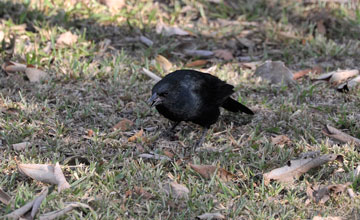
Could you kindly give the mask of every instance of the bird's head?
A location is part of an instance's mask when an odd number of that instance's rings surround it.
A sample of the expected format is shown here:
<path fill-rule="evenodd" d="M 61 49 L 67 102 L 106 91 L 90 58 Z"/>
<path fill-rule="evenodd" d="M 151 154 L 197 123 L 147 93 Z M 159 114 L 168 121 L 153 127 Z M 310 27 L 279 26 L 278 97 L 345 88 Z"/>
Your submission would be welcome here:
<path fill-rule="evenodd" d="M 153 92 L 152 90 L 152 95 L 147 101 L 150 106 L 151 104 L 151 107 L 159 105 L 164 103 L 165 101 L 166 103 L 166 99 L 170 92 L 170 89 L 169 91 L 168 86 L 161 86 L 157 87 L 154 87 Z"/>

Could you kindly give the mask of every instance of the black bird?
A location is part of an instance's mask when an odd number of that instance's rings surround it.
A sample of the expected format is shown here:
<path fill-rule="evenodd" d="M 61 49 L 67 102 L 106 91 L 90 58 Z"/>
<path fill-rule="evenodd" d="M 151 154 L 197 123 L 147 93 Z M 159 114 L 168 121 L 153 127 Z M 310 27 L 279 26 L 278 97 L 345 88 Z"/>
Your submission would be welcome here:
<path fill-rule="evenodd" d="M 210 126 L 216 122 L 220 114 L 219 107 L 222 107 L 232 112 L 242 112 L 253 115 L 254 113 L 248 108 L 230 97 L 230 96 L 234 91 L 232 86 L 212 75 L 193 70 L 177 70 L 167 75 L 161 80 L 155 84 L 152 90 L 152 95 L 148 102 L 151 106 L 155 106 L 158 112 L 175 123 L 171 129 L 172 132 L 181 121 L 189 121 L 201 125 L 204 129 L 203 133 L 196 146 L 201 145 Z"/>

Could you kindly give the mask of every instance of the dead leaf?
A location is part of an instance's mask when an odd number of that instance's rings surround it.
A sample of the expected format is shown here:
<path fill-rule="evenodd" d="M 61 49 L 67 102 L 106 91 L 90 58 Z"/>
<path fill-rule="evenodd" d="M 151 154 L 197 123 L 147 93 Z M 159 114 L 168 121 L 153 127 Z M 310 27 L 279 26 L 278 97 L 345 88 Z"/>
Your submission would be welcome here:
<path fill-rule="evenodd" d="M 316 216 L 311 220 L 344 220 L 344 218 L 340 217 L 337 216 L 337 217 L 330 216 L 326 217 Z"/>
<path fill-rule="evenodd" d="M 343 143 L 354 143 L 354 145 L 360 147 L 360 139 L 353 137 L 333 127 L 329 125 L 325 125 L 324 129 L 322 131 L 325 135 L 335 139 Z"/>
<path fill-rule="evenodd" d="M 198 50 L 188 49 L 184 49 L 183 51 L 185 55 L 196 57 L 210 57 L 214 55 L 214 52 L 206 50 Z"/>
<path fill-rule="evenodd" d="M 360 175 L 360 165 L 358 165 L 354 171 L 353 174 L 354 177 L 356 177 Z"/>
<path fill-rule="evenodd" d="M 207 60 L 197 60 L 193 61 L 189 63 L 188 63 L 184 66 L 189 67 L 197 67 L 206 65 L 209 61 Z"/>
<path fill-rule="evenodd" d="M 342 84 L 337 87 L 337 90 L 343 92 L 347 92 L 351 90 L 349 89 L 352 89 L 358 85 L 360 85 L 360 76 L 358 76 L 349 81 Z"/>
<path fill-rule="evenodd" d="M 30 145 L 31 147 L 31 143 L 29 142 L 20 142 L 22 143 L 13 144 L 13 147 L 15 151 L 21 151 L 26 150 Z"/>
<path fill-rule="evenodd" d="M 293 74 L 293 79 L 296 80 L 301 78 L 304 77 L 304 76 L 310 74 L 308 73 L 319 74 L 323 72 L 323 71 L 322 67 L 318 66 L 315 66 L 315 67 L 302 70 L 297 72 Z"/>
<path fill-rule="evenodd" d="M 153 45 L 153 41 L 148 38 L 144 36 L 140 36 L 139 39 L 139 41 L 148 46 L 149 47 L 151 47 Z"/>
<path fill-rule="evenodd" d="M 11 197 L 5 192 L 0 188 L 0 201 L 7 205 L 10 203 Z"/>
<path fill-rule="evenodd" d="M 331 195 L 336 194 L 343 193 L 351 183 L 349 181 L 348 183 L 342 184 L 336 184 L 323 187 L 317 186 L 312 186 L 308 185 L 307 188 L 306 192 L 309 200 L 314 201 L 317 203 L 323 204 L 327 201 L 329 200 Z"/>
<path fill-rule="evenodd" d="M 26 65 L 24 64 L 14 62 L 10 61 L 6 61 L 8 62 L 4 62 L 1 67 L 2 67 L 3 70 L 7 73 L 21 72 L 25 72 L 26 68 Z"/>
<path fill-rule="evenodd" d="M 31 65 L 28 65 L 25 71 L 25 73 L 28 78 L 30 82 L 39 82 L 47 77 L 47 73 Z"/>
<path fill-rule="evenodd" d="M 296 84 L 296 82 L 293 78 L 293 75 L 291 71 L 285 66 L 283 62 L 279 61 L 266 61 L 265 63 L 256 68 L 255 75 L 256 76 L 261 77 L 261 78 L 266 80 L 273 84 L 279 84 L 283 83 L 288 86 Z"/>
<path fill-rule="evenodd" d="M 144 198 L 148 200 L 149 199 L 153 198 L 153 195 L 145 190 L 141 187 L 139 187 L 135 186 L 134 188 L 134 192 L 138 195 L 143 197 Z"/>
<path fill-rule="evenodd" d="M 341 83 L 350 78 L 355 76 L 359 74 L 359 70 L 355 70 L 355 69 L 353 70 L 343 70 L 335 71 L 323 74 L 317 77 L 315 80 L 328 80 L 331 84 L 336 85 Z"/>
<path fill-rule="evenodd" d="M 92 129 L 88 129 L 87 132 L 87 137 L 93 137 L 94 133 L 94 131 Z"/>
<path fill-rule="evenodd" d="M 172 64 L 168 59 L 161 55 L 157 55 L 155 59 L 156 59 L 156 60 L 160 65 L 162 69 L 166 72 L 170 71 L 171 67 L 172 69 Z"/>
<path fill-rule="evenodd" d="M 324 26 L 324 22 L 323 20 L 319 20 L 318 22 L 317 20 L 317 32 L 322 35 L 325 35 L 326 33 L 326 27 Z"/>
<path fill-rule="evenodd" d="M 189 189 L 185 186 L 181 184 L 179 184 L 175 182 L 170 182 L 172 183 L 167 183 L 164 188 L 167 193 L 172 195 L 175 198 L 179 198 L 177 199 L 184 198 L 188 198 L 188 194 L 190 193 Z"/>
<path fill-rule="evenodd" d="M 58 185 L 58 192 L 59 192 L 70 187 L 65 178 L 58 163 L 54 166 L 55 165 L 37 164 L 18 164 L 18 168 L 20 172 L 36 180 L 47 183 Z"/>
<path fill-rule="evenodd" d="M 156 26 L 156 30 L 157 34 L 162 34 L 169 37 L 170 36 L 176 35 L 181 36 L 187 36 L 191 34 L 191 33 L 180 28 L 175 26 L 170 27 L 165 25 L 164 23 L 160 23 Z"/>
<path fill-rule="evenodd" d="M 255 69 L 263 62 L 259 61 L 256 61 L 252 62 L 244 62 L 240 63 L 241 68 L 245 68 L 253 70 L 257 70 Z"/>
<path fill-rule="evenodd" d="M 75 43 L 77 42 L 78 38 L 78 36 L 74 34 L 73 34 L 69 31 L 68 31 L 64 33 L 59 36 L 56 42 L 56 45 L 59 46 L 70 46 Z"/>
<path fill-rule="evenodd" d="M 91 211 L 91 207 L 86 204 L 81 203 L 77 202 L 71 202 L 73 203 L 68 203 L 66 207 L 60 210 L 55 211 L 47 213 L 44 214 L 39 216 L 39 219 L 42 220 L 52 220 L 60 217 L 71 211 L 76 208 L 83 208 L 90 209 Z"/>
<path fill-rule="evenodd" d="M 172 157 L 173 159 L 175 155 L 173 155 L 175 154 L 167 150 L 164 150 L 163 153 L 168 157 L 172 159 Z"/>
<path fill-rule="evenodd" d="M 41 192 L 35 199 L 29 202 L 20 208 L 13 211 L 5 216 L 4 215 L 5 219 L 17 219 L 22 218 L 23 215 L 29 211 L 32 210 L 31 213 L 32 219 L 35 217 L 36 213 L 42 202 L 45 197 L 46 197 L 48 193 L 48 189 L 46 186 Z"/>
<path fill-rule="evenodd" d="M 311 169 L 322 165 L 328 162 L 336 160 L 340 160 L 343 158 L 341 155 L 327 154 L 326 155 L 322 155 L 314 158 L 310 157 L 310 158 L 306 157 L 300 158 L 302 159 L 292 160 L 288 161 L 286 166 L 279 168 L 273 170 L 263 175 L 265 184 L 267 184 L 272 180 L 277 180 L 280 182 L 286 183 L 290 183 L 297 179 L 303 174 L 310 170 Z"/>
<path fill-rule="evenodd" d="M 290 145 L 292 143 L 290 139 L 285 135 L 278 135 L 274 137 L 271 137 L 271 143 L 274 145 Z"/>
<path fill-rule="evenodd" d="M 138 156 L 138 157 L 143 158 L 149 159 L 162 160 L 172 160 L 168 157 L 163 155 L 155 154 L 150 154 L 144 153 L 139 155 Z"/>
<path fill-rule="evenodd" d="M 123 119 L 115 125 L 114 125 L 112 129 L 115 130 L 121 129 L 119 130 L 123 131 L 126 131 L 130 129 L 133 125 L 134 124 L 133 121 L 132 121 L 128 119 L 125 118 Z"/>
<path fill-rule="evenodd" d="M 141 139 L 139 138 L 143 139 L 143 132 L 144 134 L 143 129 L 142 129 L 136 133 L 132 136 L 128 138 L 128 142 L 134 142 L 139 139 Z"/>
<path fill-rule="evenodd" d="M 214 220 L 218 220 L 225 219 L 225 216 L 218 212 L 216 213 L 205 213 L 199 216 L 196 217 L 199 219 Z"/>
<path fill-rule="evenodd" d="M 228 50 L 224 49 L 220 49 L 213 51 L 215 56 L 222 59 L 226 61 L 233 60 L 234 58 L 232 52 Z"/>
<path fill-rule="evenodd" d="M 217 169 L 217 167 L 212 165 L 199 165 L 189 164 L 191 168 L 195 170 L 198 173 L 204 178 L 207 179 L 211 179 Z M 222 168 L 218 168 L 217 175 L 221 180 L 228 181 L 232 180 L 235 176 L 231 173 Z"/>

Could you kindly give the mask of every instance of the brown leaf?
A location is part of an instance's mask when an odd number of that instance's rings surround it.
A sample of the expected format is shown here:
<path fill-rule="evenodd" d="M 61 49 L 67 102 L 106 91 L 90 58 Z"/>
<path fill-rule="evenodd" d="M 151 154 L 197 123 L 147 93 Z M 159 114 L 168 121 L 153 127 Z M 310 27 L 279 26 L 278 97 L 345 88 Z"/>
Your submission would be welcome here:
<path fill-rule="evenodd" d="M 5 192 L 0 188 L 0 201 L 7 205 L 10 203 L 11 197 Z"/>
<path fill-rule="evenodd" d="M 31 65 L 28 65 L 25 71 L 25 73 L 28 78 L 30 82 L 39 82 L 47 77 L 47 73 Z"/>
<path fill-rule="evenodd" d="M 128 142 L 134 142 L 139 139 L 143 139 L 143 129 L 142 129 L 136 133 L 132 136 L 128 138 Z"/>
<path fill-rule="evenodd" d="M 329 80 L 330 83 L 334 85 L 340 84 L 346 80 L 359 74 L 359 70 L 355 70 L 342 70 L 326 73 L 319 76 L 314 80 Z"/>
<path fill-rule="evenodd" d="M 54 168 L 54 175 L 56 179 L 58 186 L 58 191 L 59 193 L 63 190 L 70 188 L 70 184 L 66 181 L 65 177 L 58 162 L 57 162 Z"/>
<path fill-rule="evenodd" d="M 209 61 L 207 60 L 197 60 L 193 61 L 189 63 L 188 63 L 184 66 L 189 67 L 197 67 L 206 65 Z"/>
<path fill-rule="evenodd" d="M 199 165 L 189 164 L 191 168 L 195 170 L 198 173 L 204 178 L 207 179 L 211 179 L 217 169 L 217 167 L 212 165 Z M 229 181 L 233 179 L 235 176 L 231 173 L 222 168 L 218 168 L 218 170 L 217 174 L 219 178 L 225 181 Z"/>
<path fill-rule="evenodd" d="M 317 186 L 312 186 L 308 185 L 307 188 L 306 192 L 309 199 L 316 202 L 317 203 L 323 204 L 330 199 L 331 195 L 342 193 L 344 192 L 351 183 L 349 181 L 348 183 L 342 184 L 336 184 L 323 187 Z"/>
<path fill-rule="evenodd" d="M 164 150 L 163 152 L 165 155 L 171 159 L 174 158 L 175 155 L 173 155 L 175 154 L 167 150 Z"/>
<path fill-rule="evenodd" d="M 171 36 L 175 35 L 182 36 L 192 35 L 193 34 L 180 28 L 175 26 L 170 27 L 165 25 L 166 24 L 160 23 L 156 26 L 156 30 L 157 34 L 161 34 L 161 33 L 166 36 Z"/>
<path fill-rule="evenodd" d="M 322 67 L 318 66 L 315 66 L 315 67 L 302 70 L 297 72 L 293 74 L 293 79 L 296 80 L 301 78 L 310 73 L 317 74 L 322 73 L 323 71 Z"/>
<path fill-rule="evenodd" d="M 2 67 L 3 70 L 7 73 L 21 72 L 25 72 L 26 68 L 26 65 L 24 64 L 14 62 L 10 61 L 6 61 L 8 62 L 4 62 L 1 67 Z"/>
<path fill-rule="evenodd" d="M 91 210 L 91 207 L 86 204 L 81 203 L 77 202 L 71 202 L 73 203 L 68 203 L 66 207 L 60 210 L 55 211 L 47 213 L 44 214 L 39 216 L 39 219 L 42 220 L 51 220 L 56 219 L 62 216 L 71 211 L 75 208 L 86 208 Z"/>
<path fill-rule="evenodd" d="M 134 186 L 136 187 L 134 187 L 134 191 L 137 195 L 141 196 L 146 199 L 150 199 L 153 198 L 153 195 L 145 190 L 141 187 Z"/>
<path fill-rule="evenodd" d="M 114 125 L 112 129 L 115 130 L 121 129 L 119 130 L 123 131 L 126 131 L 130 129 L 133 125 L 134 124 L 133 121 L 132 121 L 128 119 L 125 118 L 123 119 L 115 125 Z"/>
<path fill-rule="evenodd" d="M 292 143 L 290 139 L 285 135 L 278 135 L 274 137 L 271 137 L 271 143 L 275 145 L 290 145 Z"/>
<path fill-rule="evenodd" d="M 185 186 L 181 184 L 179 184 L 175 182 L 171 182 L 171 183 L 166 184 L 164 188 L 167 193 L 172 195 L 175 198 L 188 198 L 188 194 L 190 193 L 189 189 Z"/>
<path fill-rule="evenodd" d="M 171 67 L 172 69 L 172 64 L 168 59 L 161 55 L 157 55 L 155 59 L 156 59 L 156 60 L 160 65 L 162 69 L 166 72 L 170 71 Z"/>
<path fill-rule="evenodd" d="M 244 62 L 240 63 L 241 68 L 245 68 L 253 70 L 255 70 L 257 67 L 258 66 L 263 62 L 257 61 L 253 62 Z"/>
<path fill-rule="evenodd" d="M 78 38 L 78 36 L 74 34 L 73 34 L 69 31 L 68 31 L 64 33 L 59 36 L 56 42 L 56 45 L 59 46 L 70 46 L 75 43 L 77 42 Z"/>
<path fill-rule="evenodd" d="M 218 212 L 216 213 L 205 213 L 199 216 L 197 216 L 198 219 L 213 220 L 217 220 L 226 219 L 225 216 Z"/>
<path fill-rule="evenodd" d="M 5 219 L 17 219 L 21 218 L 24 214 L 31 210 L 32 210 L 31 213 L 32 219 L 33 219 L 37 211 L 43 200 L 46 196 L 48 193 L 48 189 L 47 187 L 42 190 L 42 191 L 35 199 L 29 202 L 22 207 L 13 211 L 5 216 L 4 215 Z"/>
<path fill-rule="evenodd" d="M 325 125 L 324 129 L 322 131 L 325 135 L 335 139 L 343 143 L 354 143 L 354 145 L 360 147 L 360 139 L 353 137 L 333 127 L 329 125 Z"/>
<path fill-rule="evenodd" d="M 87 131 L 87 135 L 88 137 L 92 137 L 94 135 L 94 131 L 92 129 L 88 129 Z"/>
<path fill-rule="evenodd" d="M 234 58 L 232 52 L 228 50 L 224 49 L 220 49 L 213 51 L 215 56 L 222 59 L 226 61 L 233 60 Z"/>
<path fill-rule="evenodd" d="M 26 150 L 30 145 L 31 147 L 31 143 L 29 142 L 20 142 L 22 143 L 13 144 L 13 147 L 15 151 L 21 151 Z"/>
<path fill-rule="evenodd" d="M 314 158 L 309 157 L 311 158 L 305 157 L 300 159 L 288 161 L 286 166 L 279 168 L 273 170 L 263 175 L 265 184 L 267 184 L 272 180 L 278 180 L 279 182 L 288 183 L 292 182 L 296 179 L 298 179 L 301 175 L 305 173 L 311 169 L 322 165 L 328 162 L 336 160 L 342 160 L 342 155 L 326 154 L 326 155 L 322 155 Z"/>

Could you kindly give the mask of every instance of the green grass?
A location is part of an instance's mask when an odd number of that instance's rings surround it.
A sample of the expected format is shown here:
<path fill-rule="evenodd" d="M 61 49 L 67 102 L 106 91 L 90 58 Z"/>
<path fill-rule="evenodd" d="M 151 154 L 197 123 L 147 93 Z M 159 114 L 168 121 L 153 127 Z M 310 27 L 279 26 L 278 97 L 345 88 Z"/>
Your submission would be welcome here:
<path fill-rule="evenodd" d="M 51 76 L 43 83 L 30 83 L 22 73 L 0 74 L 0 187 L 12 197 L 11 205 L 0 204 L 0 216 L 22 206 L 35 197 L 44 185 L 19 173 L 16 167 L 15 158 L 22 163 L 60 163 L 71 188 L 59 194 L 56 189 L 51 191 L 40 207 L 40 215 L 64 207 L 66 202 L 80 202 L 88 204 L 94 210 L 76 209 L 61 219 L 194 219 L 205 212 L 221 212 L 228 219 L 310 219 L 317 215 L 328 216 L 339 216 L 353 220 L 359 213 L 359 195 L 352 199 L 345 193 L 333 197 L 323 205 L 312 203 L 305 205 L 307 184 L 337 184 L 353 181 L 352 189 L 359 194 L 359 181 L 349 176 L 353 169 L 360 164 L 360 154 L 353 145 L 338 145 L 320 132 L 324 124 L 330 124 L 360 139 L 360 90 L 356 89 L 348 93 L 339 93 L 327 83 L 316 84 L 306 77 L 293 88 L 280 88 L 260 83 L 253 75 L 253 71 L 242 67 L 237 59 L 249 57 L 255 61 L 282 60 L 293 71 L 320 65 L 328 72 L 339 68 L 360 69 L 360 46 L 358 40 L 360 31 L 359 12 L 342 5 L 320 3 L 305 5 L 298 2 L 256 0 L 237 4 L 233 1 L 216 4 L 209 1 L 128 1 L 125 7 L 113 13 L 95 0 L 77 3 L 56 1 L 0 1 L 0 29 L 5 37 L 0 49 L 0 64 L 7 60 L 39 66 Z M 178 141 L 171 141 L 159 135 L 170 126 L 167 120 L 146 104 L 153 84 L 141 71 L 144 66 L 159 75 L 166 75 L 159 64 L 154 64 L 156 55 L 161 54 L 172 62 L 174 69 L 182 69 L 188 63 L 199 58 L 179 56 L 181 45 L 188 41 L 204 50 L 227 49 L 237 58 L 231 62 L 213 58 L 204 68 L 217 67 L 212 73 L 238 88 L 234 96 L 256 111 L 255 117 L 232 114 L 225 111 L 207 135 L 203 150 L 189 155 L 189 149 L 198 139 L 201 133 L 198 126 L 190 123 L 182 123 L 177 131 Z M 304 152 L 317 150 L 326 153 L 342 154 L 345 160 L 343 164 L 335 162 L 324 165 L 306 174 L 290 186 L 274 183 L 264 185 L 262 174 L 280 166 Z M 207 181 L 189 167 L 187 163 L 218 165 L 236 175 L 235 181 L 223 182 L 217 176 Z M 156 34 L 156 26 L 160 20 L 167 25 L 176 25 L 192 32 L 193 37 L 165 36 Z M 172 179 L 190 189 L 189 199 L 177 199 L 165 192 L 164 187 Z M 55 42 L 59 35 L 68 31 L 80 36 L 74 46 L 58 47 Z M 165 150 L 173 152 L 176 156 L 170 161 L 142 159 L 137 156 L 144 153 L 164 154 Z M 327 12 L 324 18 L 327 34 L 321 37 L 316 31 L 316 19 L 312 16 L 323 9 Z M 290 146 L 276 146 L 271 143 L 271 136 L 284 133 L 294 143 Z M 113 131 L 112 127 L 124 118 L 131 120 L 135 123 L 129 131 Z M 12 144 L 30 141 L 33 145 L 25 152 L 14 152 Z M 152 47 L 127 39 L 143 35 L 155 42 Z M 128 143 L 128 138 L 143 128 L 146 139 Z M 141 187 L 154 196 L 150 200 L 134 193 L 134 187 Z M 255 44 L 252 51 L 238 42 L 235 37 L 245 37 Z M 14 54 L 9 49 L 11 34 L 16 35 Z M 105 38 L 112 41 L 107 49 L 102 51 Z M 93 136 L 86 136 L 91 128 Z M 21 24 L 26 24 L 26 29 L 20 28 Z"/>

